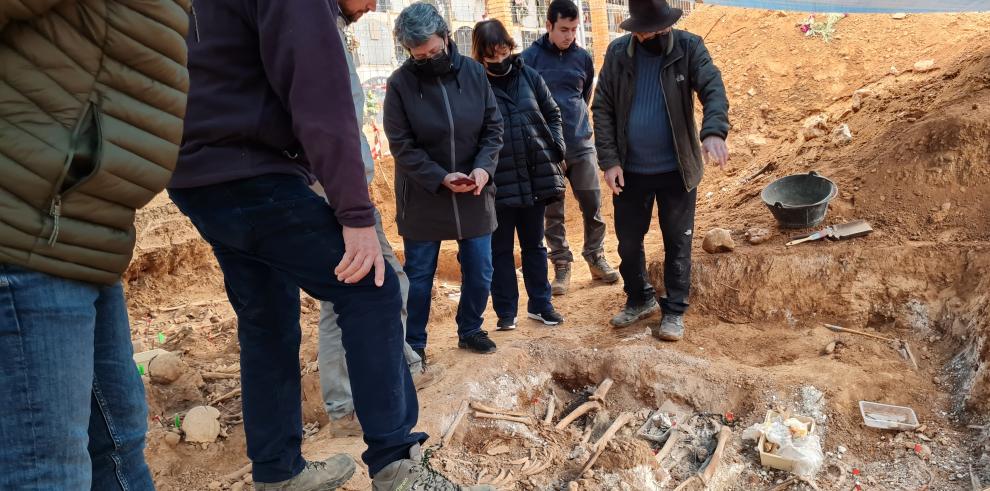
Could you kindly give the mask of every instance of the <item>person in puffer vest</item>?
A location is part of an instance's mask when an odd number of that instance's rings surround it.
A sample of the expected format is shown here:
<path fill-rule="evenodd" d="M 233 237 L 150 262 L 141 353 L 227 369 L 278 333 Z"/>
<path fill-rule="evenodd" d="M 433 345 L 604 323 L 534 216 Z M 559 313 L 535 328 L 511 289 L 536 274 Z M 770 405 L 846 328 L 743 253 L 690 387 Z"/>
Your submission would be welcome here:
<path fill-rule="evenodd" d="M 0 0 L 0 275 L 0 399 L 6 407 L 0 425 L 0 489 L 103 490 L 154 490 L 154 485 L 143 455 L 148 416 L 143 383 L 133 360 L 130 327 L 120 278 L 131 258 L 135 240 L 134 213 L 163 190 L 172 173 L 179 150 L 189 83 L 186 67 L 189 0 Z"/>
<path fill-rule="evenodd" d="M 526 66 L 520 56 L 512 54 L 516 44 L 499 20 L 487 20 L 478 23 L 473 30 L 473 56 L 485 69 L 503 119 L 504 135 L 495 176 L 497 228 L 492 236 L 492 260 L 494 269 L 492 287 L 493 306 L 498 318 L 498 331 L 515 330 L 519 298 L 514 257 L 515 237 L 518 232 L 521 251 L 524 282 L 529 298 L 526 316 L 548 326 L 557 326 L 564 320 L 551 304 L 551 287 L 548 277 L 547 251 L 543 243 L 546 204 L 563 200 L 565 185 L 562 163 L 566 151 L 560 111 L 542 77 L 534 70 Z"/>

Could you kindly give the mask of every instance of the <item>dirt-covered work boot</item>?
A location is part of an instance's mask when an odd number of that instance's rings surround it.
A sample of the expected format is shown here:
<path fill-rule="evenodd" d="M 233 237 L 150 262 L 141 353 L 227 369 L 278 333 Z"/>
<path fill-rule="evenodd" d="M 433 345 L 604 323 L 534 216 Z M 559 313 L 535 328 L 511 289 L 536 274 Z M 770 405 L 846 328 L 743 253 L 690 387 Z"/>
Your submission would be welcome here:
<path fill-rule="evenodd" d="M 566 294 L 569 288 L 571 272 L 571 263 L 568 261 L 556 261 L 554 264 L 555 277 L 551 285 L 552 289 L 552 294 L 556 296 L 561 296 Z"/>
<path fill-rule="evenodd" d="M 330 457 L 324 461 L 308 462 L 302 472 L 291 479 L 275 483 L 268 483 L 254 482 L 254 491 L 330 491 L 338 489 L 352 477 L 356 468 L 354 460 L 346 454 L 341 454 Z"/>
<path fill-rule="evenodd" d="M 626 327 L 634 323 L 651 316 L 658 312 L 660 308 L 659 304 L 655 298 L 651 298 L 644 304 L 636 307 L 626 306 L 623 311 L 613 317 L 610 322 L 612 326 L 619 328 Z"/>
<path fill-rule="evenodd" d="M 409 457 L 392 463 L 376 474 L 373 479 L 373 491 L 498 491 L 495 487 L 488 485 L 465 486 L 456 484 L 430 467 L 428 459 L 424 458 L 419 443 L 410 448 Z"/>
<path fill-rule="evenodd" d="M 620 276 L 618 272 L 609 265 L 604 255 L 600 254 L 587 261 L 593 279 L 601 281 L 605 283 L 610 284 L 617 282 Z"/>
<path fill-rule="evenodd" d="M 665 313 L 659 326 L 651 328 L 653 336 L 664 341 L 678 341 L 683 338 L 685 329 L 683 315 Z"/>

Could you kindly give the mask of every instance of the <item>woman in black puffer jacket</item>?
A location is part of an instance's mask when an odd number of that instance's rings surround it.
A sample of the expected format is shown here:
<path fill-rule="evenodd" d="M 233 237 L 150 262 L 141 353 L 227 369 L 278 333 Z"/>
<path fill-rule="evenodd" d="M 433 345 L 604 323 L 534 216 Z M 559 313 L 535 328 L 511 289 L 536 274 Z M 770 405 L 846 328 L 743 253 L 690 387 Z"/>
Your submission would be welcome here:
<path fill-rule="evenodd" d="M 565 149 L 560 112 L 541 76 L 535 71 L 525 66 L 521 57 L 511 54 L 516 45 L 502 24 L 497 19 L 477 23 L 473 33 L 473 57 L 485 66 L 503 121 L 504 129 L 502 146 L 495 175 L 497 228 L 492 237 L 493 280 L 492 285 L 493 306 L 498 318 L 498 331 L 515 329 L 519 297 L 513 251 L 517 232 L 521 248 L 524 283 L 529 297 L 528 314 L 530 318 L 551 326 L 564 322 L 551 303 L 551 288 L 548 278 L 547 251 L 543 244 L 545 207 L 547 203 L 564 198 L 565 184 L 561 164 Z"/>

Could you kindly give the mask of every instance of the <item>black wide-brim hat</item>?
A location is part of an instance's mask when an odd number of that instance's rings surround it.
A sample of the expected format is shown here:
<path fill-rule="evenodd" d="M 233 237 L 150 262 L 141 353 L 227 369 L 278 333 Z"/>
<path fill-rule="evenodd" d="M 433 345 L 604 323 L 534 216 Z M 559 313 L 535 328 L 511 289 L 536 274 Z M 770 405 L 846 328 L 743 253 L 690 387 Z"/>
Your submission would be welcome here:
<path fill-rule="evenodd" d="M 629 17 L 618 26 L 628 32 L 653 32 L 660 31 L 672 26 L 679 20 L 683 13 L 681 9 L 672 7 L 664 0 L 629 0 Z"/>

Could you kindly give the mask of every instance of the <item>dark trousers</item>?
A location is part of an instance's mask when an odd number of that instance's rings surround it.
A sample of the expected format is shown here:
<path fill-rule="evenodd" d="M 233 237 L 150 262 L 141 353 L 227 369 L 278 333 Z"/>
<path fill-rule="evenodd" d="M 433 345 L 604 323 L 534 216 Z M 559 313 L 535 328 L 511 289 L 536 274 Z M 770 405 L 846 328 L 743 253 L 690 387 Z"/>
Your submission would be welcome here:
<path fill-rule="evenodd" d="M 517 234 L 520 244 L 524 284 L 528 295 L 528 312 L 540 314 L 553 310 L 551 303 L 551 288 L 548 277 L 547 251 L 543 243 L 544 231 L 545 204 L 539 204 L 529 207 L 497 207 L 498 227 L 493 235 L 491 251 L 494 270 L 492 288 L 493 308 L 499 318 L 513 318 L 517 316 L 519 296 L 514 256 L 515 239 Z"/>
<path fill-rule="evenodd" d="M 238 317 L 244 425 L 255 481 L 276 483 L 296 476 L 306 465 L 300 450 L 302 435 L 300 364 L 300 288 L 316 299 L 333 302 L 342 331 L 355 408 L 368 448 L 362 456 L 372 475 L 394 461 L 408 457 L 409 447 L 428 438 L 424 433 L 410 433 L 418 419 L 418 404 L 411 376 L 403 355 L 403 331 L 400 318 L 401 300 L 396 272 L 386 264 L 385 284 L 379 288 L 374 285 L 372 272 L 359 283 L 347 285 L 337 280 L 333 272 L 344 252 L 342 229 L 329 205 L 309 188 L 303 178 L 289 175 L 268 175 L 205 187 L 169 190 L 172 200 L 191 220 L 205 240 L 211 244 L 224 276 L 228 297 Z"/>
<path fill-rule="evenodd" d="M 570 187 L 579 205 L 583 220 L 584 239 L 582 256 L 589 261 L 595 257 L 603 254 L 606 225 L 601 216 L 601 193 L 597 155 L 593 152 L 585 155 L 569 159 L 564 162 L 565 175 L 570 183 Z M 547 205 L 545 215 L 546 222 L 545 238 L 550 250 L 549 257 L 552 262 L 574 262 L 574 257 L 567 239 L 565 225 L 565 202 L 563 199 Z"/>
<path fill-rule="evenodd" d="M 613 197 L 615 225 L 621 262 L 619 270 L 624 282 L 628 306 L 641 306 L 656 294 L 647 276 L 644 246 L 643 242 L 653 217 L 654 201 L 659 206 L 659 222 L 663 238 L 664 250 L 664 283 L 666 294 L 661 303 L 664 313 L 683 314 L 687 309 L 690 286 L 691 252 L 697 191 L 686 192 L 679 171 L 656 175 L 640 175 L 628 173 L 624 175 L 625 186 L 620 195 Z"/>
<path fill-rule="evenodd" d="M 492 279 L 491 234 L 457 241 L 459 249 L 457 257 L 461 268 L 461 293 L 455 318 L 459 340 L 481 333 L 484 320 L 483 315 L 488 303 Z M 409 290 L 407 304 L 406 342 L 414 349 L 425 349 L 427 345 L 427 328 L 431 310 L 433 285 L 438 265 L 438 258 L 442 243 L 438 241 L 420 241 L 404 239 L 405 261 L 403 268 L 409 280 Z"/>

